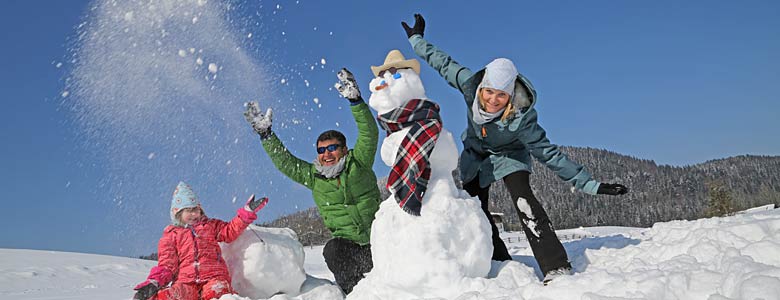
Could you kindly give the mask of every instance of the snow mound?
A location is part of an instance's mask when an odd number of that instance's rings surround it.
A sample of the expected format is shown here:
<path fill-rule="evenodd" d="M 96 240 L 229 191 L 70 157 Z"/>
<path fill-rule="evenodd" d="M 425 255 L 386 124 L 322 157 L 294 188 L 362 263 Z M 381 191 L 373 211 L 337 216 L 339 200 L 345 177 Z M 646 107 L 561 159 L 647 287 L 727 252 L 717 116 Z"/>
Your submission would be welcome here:
<path fill-rule="evenodd" d="M 287 228 L 268 228 L 251 225 L 234 242 L 222 245 L 224 257 L 231 271 L 233 288 L 241 295 L 254 298 L 268 298 L 275 294 L 280 293 L 296 296 L 300 293 L 302 284 L 306 279 L 304 268 L 304 253 L 302 245 L 298 241 L 295 232 Z"/>
<path fill-rule="evenodd" d="M 593 278 L 600 278 L 588 288 L 605 296 L 628 297 L 642 296 L 647 299 L 780 299 L 780 216 L 776 211 L 771 214 L 759 213 L 722 218 L 701 219 L 694 221 L 674 221 L 656 224 L 644 234 L 648 237 L 640 243 L 620 249 L 585 250 L 585 255 L 574 263 L 578 272 L 586 272 Z M 631 291 L 608 292 L 615 283 L 628 284 L 637 290 Z M 583 282 L 561 279 L 561 284 L 583 287 Z"/>

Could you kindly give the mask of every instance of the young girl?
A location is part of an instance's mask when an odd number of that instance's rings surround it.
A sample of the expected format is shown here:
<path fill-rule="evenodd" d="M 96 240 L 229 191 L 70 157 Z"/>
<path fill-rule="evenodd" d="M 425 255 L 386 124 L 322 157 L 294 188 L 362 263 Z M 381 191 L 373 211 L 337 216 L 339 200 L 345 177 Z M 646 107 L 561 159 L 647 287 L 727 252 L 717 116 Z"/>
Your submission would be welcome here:
<path fill-rule="evenodd" d="M 416 14 L 414 27 L 402 22 L 403 27 L 415 52 L 442 75 L 452 87 L 456 88 L 463 94 L 467 107 L 468 127 L 462 137 L 464 148 L 460 158 L 459 167 L 464 189 L 472 196 L 478 196 L 482 203 L 482 209 L 491 224 L 494 250 L 492 260 L 504 261 L 512 259 L 499 235 L 488 209 L 488 194 L 491 183 L 503 179 L 521 219 L 521 223 L 535 257 L 545 277 L 545 283 L 555 277 L 572 273 L 565 250 L 561 244 L 544 209 L 534 195 L 530 187 L 531 155 L 552 170 L 563 180 L 570 183 L 576 188 L 588 194 L 622 195 L 628 192 L 628 188 L 620 184 L 601 183 L 593 179 L 584 167 L 570 160 L 548 139 L 544 130 L 537 122 L 537 113 L 533 106 L 537 103 L 536 93 L 528 80 L 518 72 L 514 64 L 507 58 L 495 59 L 483 69 L 475 72 L 459 64 L 446 53 L 423 38 L 425 21 L 421 15 Z"/>
<path fill-rule="evenodd" d="M 172 224 L 165 228 L 158 247 L 158 266 L 153 267 L 146 281 L 135 287 L 136 293 L 133 299 L 184 300 L 194 300 L 219 298 L 223 295 L 234 293 L 230 284 L 231 278 L 219 247 L 218 242 L 231 243 L 257 218 L 256 213 L 266 205 L 268 198 L 255 199 L 253 195 L 248 199 L 245 206 L 237 211 L 237 216 L 229 222 L 207 218 L 196 196 L 189 185 L 181 181 L 174 191 L 170 213 Z"/>

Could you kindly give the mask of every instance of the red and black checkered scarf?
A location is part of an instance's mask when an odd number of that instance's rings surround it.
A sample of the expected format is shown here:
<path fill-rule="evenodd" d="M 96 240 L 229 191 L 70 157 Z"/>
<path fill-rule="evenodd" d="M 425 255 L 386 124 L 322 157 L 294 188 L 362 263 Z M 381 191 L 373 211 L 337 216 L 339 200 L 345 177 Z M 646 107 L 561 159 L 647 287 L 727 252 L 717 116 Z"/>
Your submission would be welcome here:
<path fill-rule="evenodd" d="M 439 106 L 434 102 L 422 99 L 412 99 L 400 107 L 377 117 L 378 123 L 386 130 L 388 135 L 406 128 L 411 128 L 402 141 L 397 151 L 396 157 L 387 181 L 387 187 L 394 195 L 401 208 L 410 214 L 419 216 L 423 197 L 426 190 L 431 171 L 429 163 L 429 159 L 442 128 L 442 123 L 439 114 Z"/>

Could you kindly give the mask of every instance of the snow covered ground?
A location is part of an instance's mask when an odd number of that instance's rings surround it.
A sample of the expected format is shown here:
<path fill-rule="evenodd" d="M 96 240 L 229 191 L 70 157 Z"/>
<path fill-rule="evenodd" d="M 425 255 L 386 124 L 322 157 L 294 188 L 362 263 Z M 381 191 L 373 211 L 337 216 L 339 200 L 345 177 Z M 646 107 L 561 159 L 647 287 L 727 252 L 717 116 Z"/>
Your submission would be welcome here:
<path fill-rule="evenodd" d="M 461 300 L 496 299 L 704 299 L 716 300 L 737 299 L 780 299 L 780 209 L 744 213 L 731 217 L 659 223 L 648 229 L 617 227 L 601 227 L 558 230 L 575 270 L 574 275 L 557 279 L 545 287 L 539 281 L 539 271 L 525 242 L 518 233 L 506 233 L 502 236 L 508 240 L 515 262 L 493 264 L 489 282 L 455 299 Z M 131 299 L 133 285 L 143 280 L 155 262 L 129 258 L 87 254 L 32 250 L 0 249 L 0 299 L 75 299 L 94 300 Z M 321 255 L 322 247 L 305 247 L 305 269 L 310 276 L 333 279 Z M 319 293 L 315 289 L 296 297 L 277 295 L 270 299 L 339 299 L 331 294 Z M 236 296 L 225 296 L 230 299 L 250 299 Z"/>

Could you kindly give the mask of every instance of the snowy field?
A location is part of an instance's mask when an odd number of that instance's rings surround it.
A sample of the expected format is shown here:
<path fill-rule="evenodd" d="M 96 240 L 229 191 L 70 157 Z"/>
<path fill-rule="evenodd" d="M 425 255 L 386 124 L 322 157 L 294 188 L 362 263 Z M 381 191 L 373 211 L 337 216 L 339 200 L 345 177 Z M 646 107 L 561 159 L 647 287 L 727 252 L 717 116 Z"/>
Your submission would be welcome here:
<path fill-rule="evenodd" d="M 517 232 L 504 233 L 503 237 L 508 240 L 515 262 L 493 264 L 488 281 L 492 282 L 456 298 L 460 300 L 497 299 L 704 299 L 716 300 L 737 299 L 780 299 L 780 209 L 755 211 L 730 217 L 659 223 L 648 229 L 617 227 L 602 227 L 561 230 L 557 232 L 562 238 L 575 270 L 574 275 L 558 279 L 545 287 L 539 281 L 540 274 L 527 245 Z M 95 300 L 132 299 L 132 286 L 143 280 L 155 262 L 129 258 L 87 254 L 31 250 L 0 249 L 0 298 L 24 300 L 41 299 L 72 299 Z M 305 266 L 307 275 L 333 280 L 321 255 L 322 247 L 305 247 Z M 316 288 L 294 297 L 278 295 L 269 299 L 341 299 Z M 224 299 L 250 299 L 245 297 L 225 296 Z"/>

